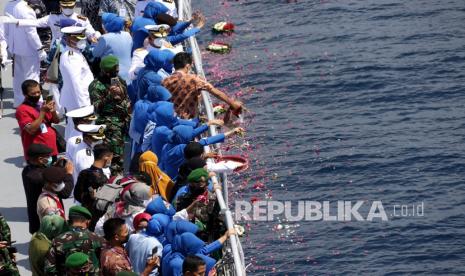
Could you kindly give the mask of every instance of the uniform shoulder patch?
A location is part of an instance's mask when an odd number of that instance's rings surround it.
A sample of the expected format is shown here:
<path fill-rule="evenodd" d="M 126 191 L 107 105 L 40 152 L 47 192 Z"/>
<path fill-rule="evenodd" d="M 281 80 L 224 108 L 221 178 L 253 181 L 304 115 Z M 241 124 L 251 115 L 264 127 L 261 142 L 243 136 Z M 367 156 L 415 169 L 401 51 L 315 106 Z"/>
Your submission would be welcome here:
<path fill-rule="evenodd" d="M 78 137 L 77 139 L 76 137 L 75 144 L 80 144 L 82 141 L 82 139 Z"/>
<path fill-rule="evenodd" d="M 87 20 L 87 17 L 80 14 L 78 14 L 77 17 L 78 19 L 83 20 Z"/>

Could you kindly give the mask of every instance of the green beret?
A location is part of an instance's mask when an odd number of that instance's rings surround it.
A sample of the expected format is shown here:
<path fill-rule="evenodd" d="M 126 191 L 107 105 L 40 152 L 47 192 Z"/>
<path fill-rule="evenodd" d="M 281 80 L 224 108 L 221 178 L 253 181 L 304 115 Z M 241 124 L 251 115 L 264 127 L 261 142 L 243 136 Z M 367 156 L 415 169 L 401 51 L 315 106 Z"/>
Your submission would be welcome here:
<path fill-rule="evenodd" d="M 206 170 L 203 168 L 199 168 L 194 170 L 188 175 L 188 182 L 199 182 L 202 176 L 207 180 L 209 175 L 207 170 Z"/>
<path fill-rule="evenodd" d="M 100 69 L 103 71 L 107 72 L 112 70 L 115 66 L 119 65 L 119 61 L 117 57 L 113 55 L 109 55 L 101 59 L 100 65 Z"/>
<path fill-rule="evenodd" d="M 80 268 L 85 265 L 86 265 L 89 260 L 89 256 L 81 252 L 76 252 L 74 253 L 73 253 L 66 258 L 65 265 L 66 268 Z"/>
<path fill-rule="evenodd" d="M 134 272 L 128 271 L 123 271 L 119 272 L 115 275 L 118 276 L 138 276 L 138 274 Z"/>
<path fill-rule="evenodd" d="M 78 205 L 70 207 L 69 212 L 69 216 L 77 215 L 78 216 L 82 216 L 88 219 L 91 219 L 92 217 L 92 215 L 88 209 L 82 206 L 76 206 Z"/>

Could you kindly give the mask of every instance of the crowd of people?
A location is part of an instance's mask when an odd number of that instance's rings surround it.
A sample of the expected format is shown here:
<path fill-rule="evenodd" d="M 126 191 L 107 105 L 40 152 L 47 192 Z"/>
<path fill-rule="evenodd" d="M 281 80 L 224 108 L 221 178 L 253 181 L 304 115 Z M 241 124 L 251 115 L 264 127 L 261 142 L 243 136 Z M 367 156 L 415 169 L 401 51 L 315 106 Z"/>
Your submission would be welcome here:
<path fill-rule="evenodd" d="M 222 119 L 206 120 L 199 112 L 201 91 L 206 91 L 229 107 L 229 111 L 239 114 L 244 104 L 233 99 L 193 72 L 192 56 L 183 47 L 182 42 L 198 33 L 205 24 L 205 16 L 196 11 L 188 21 L 180 21 L 173 1 L 162 0 L 128 1 L 102 1 L 98 7 L 91 1 L 82 1 L 82 15 L 77 12 L 75 0 L 45 1 L 50 9 L 44 17 L 39 18 L 26 0 L 10 0 L 0 18 L 0 52 L 2 66 L 13 60 L 13 83 L 14 101 L 26 165 L 22 172 L 31 240 L 29 247 L 29 261 L 33 275 L 215 275 L 215 265 L 222 256 L 222 247 L 230 235 L 236 235 L 235 229 L 228 229 L 221 214 L 215 191 L 221 189 L 214 176 L 219 172 L 232 171 L 236 167 L 212 162 L 213 153 L 205 153 L 206 146 L 222 142 L 229 137 L 244 132 L 242 128 L 236 127 L 211 137 L 204 136 L 211 126 L 225 127 Z M 11 243 L 11 233 L 4 219 L 0 214 L 0 275 L 19 275 L 14 260 L 14 247 Z M 52 38 L 49 49 L 44 46 L 37 33 L 37 28 L 50 28 Z M 75 205 L 65 211 L 63 199 L 73 198 Z M 56 124 L 65 124 L 64 132 L 57 131 Z M 41 74 L 40 67 L 47 69 Z"/>

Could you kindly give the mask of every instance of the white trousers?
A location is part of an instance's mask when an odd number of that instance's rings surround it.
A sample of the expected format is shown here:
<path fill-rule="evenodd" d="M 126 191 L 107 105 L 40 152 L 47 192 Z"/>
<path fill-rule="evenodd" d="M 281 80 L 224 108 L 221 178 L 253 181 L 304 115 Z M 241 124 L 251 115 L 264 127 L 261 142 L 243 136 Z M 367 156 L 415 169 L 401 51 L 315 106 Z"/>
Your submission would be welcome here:
<path fill-rule="evenodd" d="M 15 55 L 14 60 L 14 73 L 13 84 L 14 98 L 14 102 L 13 106 L 16 108 L 24 101 L 24 97 L 22 91 L 21 86 L 24 81 L 28 79 L 34 80 L 39 82 L 40 70 L 40 61 L 38 55 L 30 56 L 23 56 Z"/>

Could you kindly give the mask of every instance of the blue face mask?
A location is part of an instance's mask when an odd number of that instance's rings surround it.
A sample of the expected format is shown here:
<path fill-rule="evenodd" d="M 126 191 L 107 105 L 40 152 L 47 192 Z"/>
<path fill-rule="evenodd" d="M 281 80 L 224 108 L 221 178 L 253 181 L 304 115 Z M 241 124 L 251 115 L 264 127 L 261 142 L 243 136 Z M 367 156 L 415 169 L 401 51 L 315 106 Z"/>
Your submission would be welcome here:
<path fill-rule="evenodd" d="M 49 167 L 52 165 L 53 159 L 51 156 L 49 157 L 48 157 L 46 166 Z"/>

